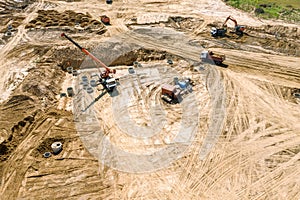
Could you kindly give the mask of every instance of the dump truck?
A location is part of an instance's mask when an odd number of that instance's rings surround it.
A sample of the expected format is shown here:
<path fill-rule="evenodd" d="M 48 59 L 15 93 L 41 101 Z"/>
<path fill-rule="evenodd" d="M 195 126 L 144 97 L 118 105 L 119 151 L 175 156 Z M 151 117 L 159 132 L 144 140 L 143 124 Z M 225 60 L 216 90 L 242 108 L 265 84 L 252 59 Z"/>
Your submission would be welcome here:
<path fill-rule="evenodd" d="M 168 103 L 179 103 L 181 99 L 180 89 L 179 91 L 175 86 L 167 84 L 163 84 L 165 85 L 162 85 L 161 96 L 162 99 Z"/>
<path fill-rule="evenodd" d="M 223 54 L 218 54 L 214 53 L 211 51 L 203 51 L 202 53 L 201 51 L 200 58 L 202 62 L 204 62 L 213 63 L 211 64 L 215 63 L 217 65 L 221 65 L 225 59 L 225 55 Z"/>

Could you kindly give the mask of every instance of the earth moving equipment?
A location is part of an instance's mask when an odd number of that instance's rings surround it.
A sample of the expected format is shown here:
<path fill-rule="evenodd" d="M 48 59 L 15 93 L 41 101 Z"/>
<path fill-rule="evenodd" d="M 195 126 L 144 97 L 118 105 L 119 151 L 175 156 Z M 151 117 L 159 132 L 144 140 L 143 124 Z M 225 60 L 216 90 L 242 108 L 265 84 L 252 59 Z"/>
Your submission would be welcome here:
<path fill-rule="evenodd" d="M 106 25 L 110 25 L 110 18 L 105 15 L 102 15 L 101 18 L 101 22 Z"/>
<path fill-rule="evenodd" d="M 235 33 L 238 35 L 241 35 L 242 36 L 245 29 L 245 26 L 239 25 L 238 26 L 237 22 L 233 17 L 229 16 L 228 16 L 223 24 L 223 27 L 227 27 L 227 21 L 230 20 L 234 22 L 235 26 L 234 31 L 235 29 Z"/>
<path fill-rule="evenodd" d="M 224 37 L 226 35 L 227 29 L 225 28 L 219 28 L 213 27 L 211 30 L 211 35 L 214 37 L 219 37 L 217 36 Z"/>
<path fill-rule="evenodd" d="M 181 90 L 178 90 L 175 86 L 167 84 L 163 84 L 165 85 L 162 85 L 162 91 L 161 98 L 168 103 L 179 103 L 181 98 L 180 91 Z"/>
<path fill-rule="evenodd" d="M 82 47 L 68 36 L 64 33 L 62 33 L 61 36 L 66 38 L 71 42 L 94 61 L 98 64 L 97 66 L 99 70 L 100 74 L 99 81 L 108 92 L 113 91 L 117 84 L 116 83 L 116 79 L 111 76 L 111 74 L 115 74 L 116 72 L 116 70 L 114 69 L 112 70 L 101 61 L 89 52 L 84 48 Z M 105 69 L 104 73 L 100 70 L 99 65 Z"/>
<path fill-rule="evenodd" d="M 161 98 L 168 103 L 172 104 L 181 103 L 183 100 L 184 96 L 192 92 L 193 91 L 192 86 L 193 81 L 189 78 L 186 78 L 179 80 L 178 77 L 174 77 L 174 85 L 167 84 L 163 84 L 161 88 Z"/>
<path fill-rule="evenodd" d="M 217 65 L 221 65 L 222 63 L 225 59 L 225 55 L 223 54 L 218 54 L 214 53 L 211 51 L 203 51 L 202 53 L 201 51 L 200 58 L 202 62 L 204 62 L 213 63 L 211 64 L 215 63 Z"/>
<path fill-rule="evenodd" d="M 235 25 L 234 32 L 236 34 L 240 36 L 242 36 L 245 29 L 245 26 L 238 25 L 236 20 L 233 17 L 229 16 L 228 16 L 223 24 L 222 28 L 218 28 L 214 27 L 211 29 L 211 35 L 214 37 L 222 37 L 226 36 L 227 28 L 227 21 L 229 20 L 233 21 Z"/>

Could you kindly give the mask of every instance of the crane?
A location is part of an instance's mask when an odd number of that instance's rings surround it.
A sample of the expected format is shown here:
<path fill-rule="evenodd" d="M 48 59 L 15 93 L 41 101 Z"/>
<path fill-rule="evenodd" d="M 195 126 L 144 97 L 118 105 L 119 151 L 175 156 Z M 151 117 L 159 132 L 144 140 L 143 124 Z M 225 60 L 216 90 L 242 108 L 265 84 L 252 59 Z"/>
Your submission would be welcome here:
<path fill-rule="evenodd" d="M 82 47 L 76 42 L 64 33 L 62 33 L 61 36 L 64 37 L 74 44 L 77 47 L 85 54 L 91 58 L 93 60 L 99 65 L 105 69 L 105 71 L 103 72 L 98 68 L 100 72 L 100 82 L 104 87 L 106 89 L 109 91 L 112 91 L 116 86 L 116 82 L 115 78 L 111 77 L 110 74 L 115 74 L 117 70 L 113 69 L 113 70 L 111 69 L 100 60 L 84 48 Z"/>
<path fill-rule="evenodd" d="M 238 25 L 237 22 L 232 16 L 228 16 L 223 24 L 223 27 L 227 27 L 227 21 L 230 20 L 234 22 L 235 26 L 235 33 L 238 35 L 243 35 L 244 29 L 245 31 L 245 26 Z"/>

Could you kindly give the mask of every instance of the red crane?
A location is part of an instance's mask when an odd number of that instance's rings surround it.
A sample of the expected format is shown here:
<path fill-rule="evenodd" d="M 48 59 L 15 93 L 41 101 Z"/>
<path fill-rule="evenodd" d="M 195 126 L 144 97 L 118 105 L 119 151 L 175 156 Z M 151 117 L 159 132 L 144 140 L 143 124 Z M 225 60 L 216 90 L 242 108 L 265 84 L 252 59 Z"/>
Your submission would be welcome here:
<path fill-rule="evenodd" d="M 101 61 L 84 48 L 79 45 L 78 43 L 73 40 L 68 36 L 64 33 L 62 33 L 61 36 L 66 38 L 82 51 L 84 53 L 88 56 L 98 64 L 106 70 L 103 72 L 101 72 L 100 68 L 98 68 L 100 72 L 100 82 L 108 91 L 112 91 L 116 86 L 116 79 L 110 76 L 111 73 L 115 74 L 116 72 L 116 70 L 115 69 L 111 69 Z"/>
<path fill-rule="evenodd" d="M 64 33 L 62 33 L 61 36 L 66 38 L 82 51 L 84 53 L 87 55 L 102 67 L 106 69 L 105 70 L 102 74 L 101 72 L 101 78 L 108 78 L 111 73 L 115 74 L 116 72 L 116 71 L 114 68 L 113 70 L 111 69 L 101 61 L 89 52 L 84 48 L 82 47 L 76 42 Z"/>

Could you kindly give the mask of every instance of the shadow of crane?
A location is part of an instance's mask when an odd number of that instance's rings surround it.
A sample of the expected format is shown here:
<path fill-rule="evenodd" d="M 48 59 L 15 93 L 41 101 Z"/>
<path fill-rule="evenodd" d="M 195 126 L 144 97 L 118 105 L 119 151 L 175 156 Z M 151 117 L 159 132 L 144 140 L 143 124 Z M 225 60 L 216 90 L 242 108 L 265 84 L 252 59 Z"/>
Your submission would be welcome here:
<path fill-rule="evenodd" d="M 102 98 L 107 92 L 106 90 L 103 90 L 101 94 L 97 97 L 83 110 L 82 111 L 82 112 L 86 112 L 89 108 Z"/>

